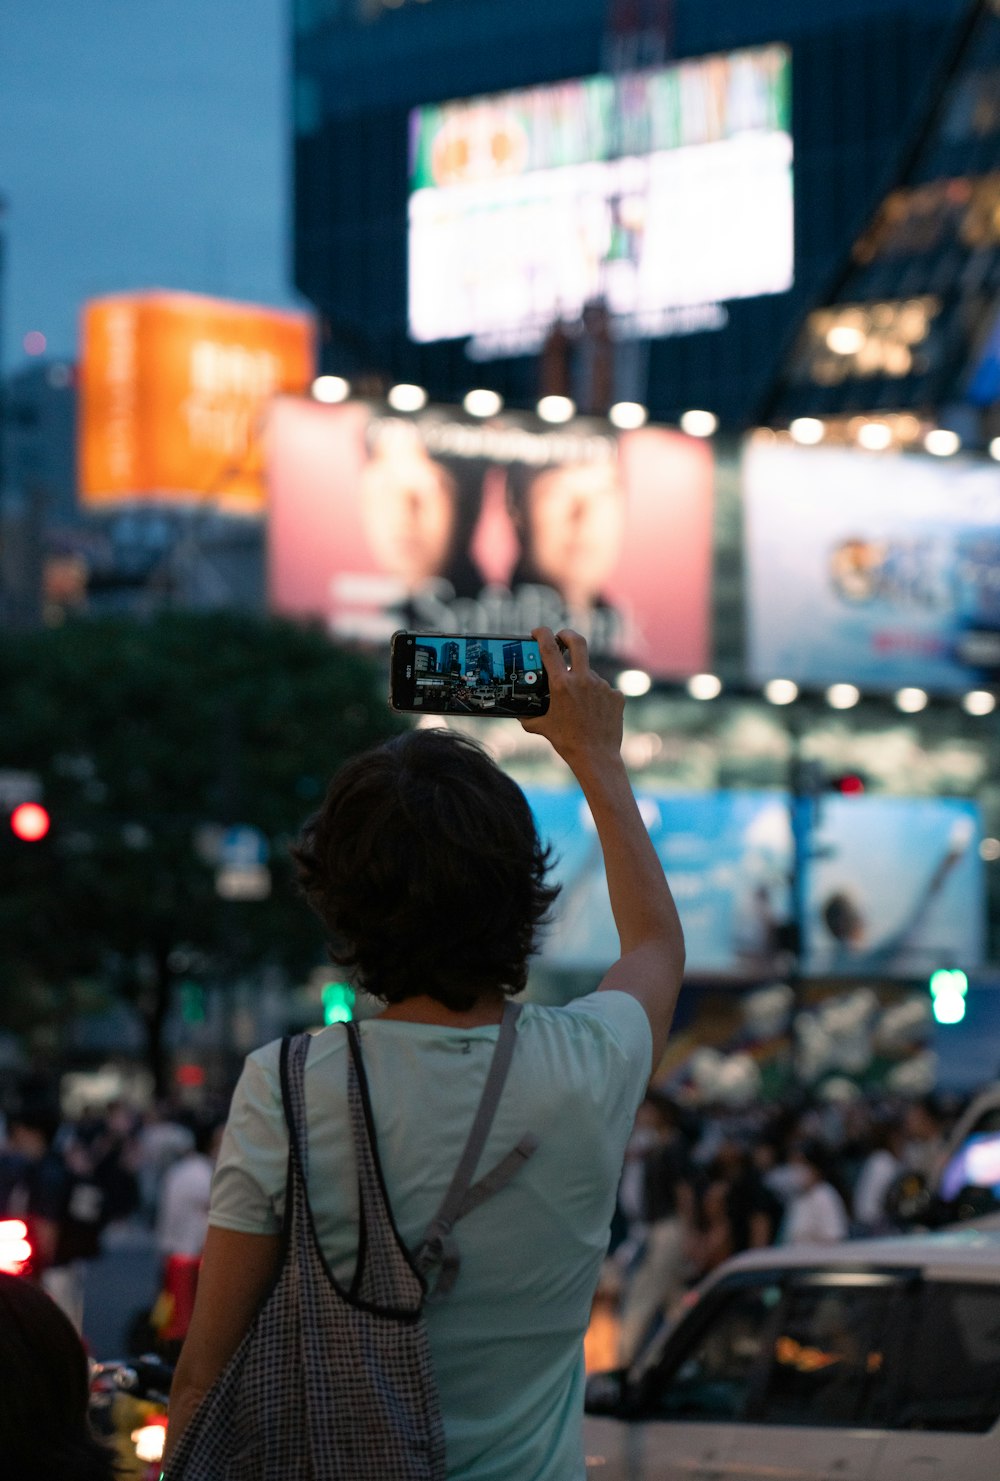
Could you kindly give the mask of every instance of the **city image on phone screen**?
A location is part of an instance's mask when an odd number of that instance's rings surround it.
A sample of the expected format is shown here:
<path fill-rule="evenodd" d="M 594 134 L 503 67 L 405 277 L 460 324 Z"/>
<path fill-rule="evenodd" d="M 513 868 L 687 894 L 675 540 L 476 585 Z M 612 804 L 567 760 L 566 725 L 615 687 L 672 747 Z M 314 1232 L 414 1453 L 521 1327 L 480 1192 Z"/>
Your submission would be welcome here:
<path fill-rule="evenodd" d="M 528 718 L 546 713 L 549 701 L 547 678 L 537 642 L 529 636 L 482 636 L 397 632 L 392 638 L 390 702 L 395 709 L 421 713 L 485 717 Z"/>

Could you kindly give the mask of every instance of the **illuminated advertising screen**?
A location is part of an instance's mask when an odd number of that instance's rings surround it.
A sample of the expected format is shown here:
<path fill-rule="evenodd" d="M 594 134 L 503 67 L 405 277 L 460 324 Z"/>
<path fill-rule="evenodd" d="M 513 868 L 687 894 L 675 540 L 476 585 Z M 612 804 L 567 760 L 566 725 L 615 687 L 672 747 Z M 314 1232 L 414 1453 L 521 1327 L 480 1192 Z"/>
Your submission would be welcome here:
<path fill-rule="evenodd" d="M 150 292 L 114 296 L 88 302 L 83 311 L 80 383 L 79 477 L 82 503 L 95 509 L 138 500 L 209 502 L 220 509 L 257 514 L 263 510 L 264 486 L 260 436 L 265 408 L 275 393 L 306 390 L 314 374 L 313 326 L 307 315 L 181 293 Z"/>
<path fill-rule="evenodd" d="M 504 353 L 535 350 L 553 321 L 577 319 L 588 300 L 605 299 L 619 334 L 658 335 L 724 323 L 719 305 L 728 300 L 782 292 L 793 282 L 793 212 L 789 53 L 783 46 L 768 46 L 615 77 L 605 75 L 470 100 L 423 106 L 411 113 L 409 229 L 409 325 L 412 338 L 422 343 L 474 335 L 473 351 Z"/>
<path fill-rule="evenodd" d="M 756 679 L 784 676 L 809 685 L 846 681 L 875 690 L 911 684 L 946 694 L 996 680 L 1000 670 L 1000 465 L 902 454 L 874 454 L 840 448 L 814 449 L 752 439 L 743 455 L 749 664 Z"/>
<path fill-rule="evenodd" d="M 805 969 L 814 975 L 919 978 L 946 961 L 971 967 L 983 962 L 985 909 L 983 867 L 978 851 L 982 823 L 976 803 L 960 799 L 832 796 L 823 801 L 814 838 L 818 856 L 806 874 Z M 787 796 L 769 791 L 686 793 L 639 787 L 639 806 L 671 885 L 683 923 L 689 971 L 759 977 L 788 970 L 780 932 L 790 919 L 789 881 L 793 849 Z M 529 787 L 527 793 L 542 837 L 555 846 L 554 878 L 563 886 L 553 925 L 545 935 L 541 960 L 556 968 L 604 970 L 618 956 L 618 939 L 607 895 L 602 854 L 588 806 L 579 791 Z"/>
<path fill-rule="evenodd" d="M 269 475 L 268 576 L 271 610 L 294 617 L 321 619 L 340 640 L 385 644 L 398 627 L 427 632 L 526 634 L 539 625 L 572 626 L 585 633 L 595 653 L 666 676 L 701 671 L 708 664 L 713 484 L 713 454 L 704 442 L 661 427 L 615 434 L 604 424 L 574 423 L 555 431 L 511 415 L 483 425 L 440 407 L 406 419 L 360 402 L 330 407 L 302 399 L 280 398 L 272 406 L 266 438 Z"/>

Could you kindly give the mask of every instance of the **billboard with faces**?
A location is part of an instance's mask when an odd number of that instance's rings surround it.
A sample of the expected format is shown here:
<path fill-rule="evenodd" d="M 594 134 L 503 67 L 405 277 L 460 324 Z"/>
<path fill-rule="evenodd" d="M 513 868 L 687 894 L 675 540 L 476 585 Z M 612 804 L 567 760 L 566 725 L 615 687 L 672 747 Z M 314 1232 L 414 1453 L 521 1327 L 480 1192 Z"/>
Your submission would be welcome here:
<path fill-rule="evenodd" d="M 681 676 L 707 667 L 709 644 L 713 463 L 706 443 L 655 426 L 616 435 L 605 423 L 577 422 L 556 430 L 511 414 L 481 424 L 444 408 L 404 417 L 361 401 L 333 407 L 282 397 L 273 404 L 266 436 L 269 490 L 268 579 L 271 610 L 288 616 L 322 620 L 341 641 L 381 644 L 397 629 L 522 634 L 539 625 L 572 626 L 586 635 L 595 654 L 665 676 Z"/>

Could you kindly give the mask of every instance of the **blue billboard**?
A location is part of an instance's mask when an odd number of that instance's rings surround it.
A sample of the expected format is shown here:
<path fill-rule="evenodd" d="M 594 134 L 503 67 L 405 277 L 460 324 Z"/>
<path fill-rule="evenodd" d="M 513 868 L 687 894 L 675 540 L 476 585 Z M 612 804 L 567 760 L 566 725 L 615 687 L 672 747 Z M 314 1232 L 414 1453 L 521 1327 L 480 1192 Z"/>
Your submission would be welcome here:
<path fill-rule="evenodd" d="M 977 804 L 962 799 L 831 796 L 820 805 L 812 838 L 814 857 L 806 870 L 805 967 L 811 974 L 911 978 L 945 965 L 972 967 L 983 962 L 985 909 L 983 867 L 977 850 L 981 827 Z M 689 972 L 760 978 L 786 970 L 793 846 L 787 795 L 779 791 L 686 792 L 641 790 L 639 805 L 672 888 L 685 931 Z M 540 832 L 555 850 L 554 876 L 563 889 L 542 949 L 542 962 L 555 968 L 604 970 L 618 956 L 618 940 L 608 900 L 601 848 L 589 811 L 580 791 L 529 787 L 527 792 Z"/>

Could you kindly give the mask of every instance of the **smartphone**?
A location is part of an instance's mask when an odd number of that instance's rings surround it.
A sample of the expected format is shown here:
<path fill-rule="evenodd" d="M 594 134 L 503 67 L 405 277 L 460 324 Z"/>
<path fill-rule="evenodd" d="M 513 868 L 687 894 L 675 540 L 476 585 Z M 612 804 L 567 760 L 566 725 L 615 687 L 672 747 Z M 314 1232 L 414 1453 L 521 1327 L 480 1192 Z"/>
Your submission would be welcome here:
<path fill-rule="evenodd" d="M 529 718 L 543 715 L 549 707 L 548 682 L 537 642 L 529 636 L 485 636 L 450 633 L 419 633 L 398 630 L 392 637 L 390 656 L 390 704 L 395 710 L 425 714 L 462 715 L 483 718 Z"/>

